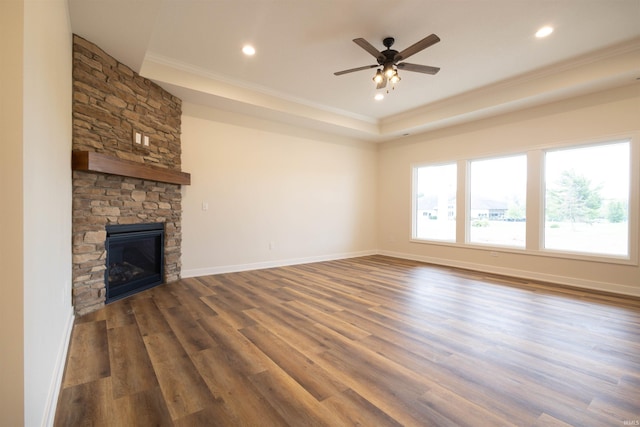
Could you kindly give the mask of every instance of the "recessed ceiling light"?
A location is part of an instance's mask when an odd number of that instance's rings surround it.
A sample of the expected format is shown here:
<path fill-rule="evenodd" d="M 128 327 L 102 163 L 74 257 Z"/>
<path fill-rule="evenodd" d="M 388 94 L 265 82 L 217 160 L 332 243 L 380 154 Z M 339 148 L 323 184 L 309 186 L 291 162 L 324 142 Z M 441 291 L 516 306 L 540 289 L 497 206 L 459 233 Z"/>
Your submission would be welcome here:
<path fill-rule="evenodd" d="M 553 31 L 554 30 L 553 27 L 549 26 L 544 26 L 537 31 L 535 35 L 538 38 L 543 38 L 549 36 Z"/>
<path fill-rule="evenodd" d="M 245 55 L 249 56 L 253 56 L 256 52 L 255 48 L 253 46 L 249 45 L 245 45 L 244 47 L 243 45 L 242 51 Z"/>
<path fill-rule="evenodd" d="M 379 101 L 383 99 L 384 99 L 384 95 L 381 93 L 379 93 L 374 96 L 375 101 L 376 100 Z"/>

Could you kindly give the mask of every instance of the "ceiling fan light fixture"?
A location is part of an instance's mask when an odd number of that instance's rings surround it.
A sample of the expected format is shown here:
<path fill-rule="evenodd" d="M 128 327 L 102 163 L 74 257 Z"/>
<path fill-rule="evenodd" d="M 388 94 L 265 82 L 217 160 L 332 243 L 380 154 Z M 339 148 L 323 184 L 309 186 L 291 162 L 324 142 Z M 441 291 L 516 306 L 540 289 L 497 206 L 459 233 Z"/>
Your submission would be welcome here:
<path fill-rule="evenodd" d="M 394 68 L 393 64 L 389 63 L 387 64 L 385 64 L 383 72 L 386 76 L 388 79 L 392 78 L 395 73 L 396 75 L 396 71 Z"/>
<path fill-rule="evenodd" d="M 401 79 L 396 70 L 395 72 L 394 70 L 394 74 L 391 76 L 390 81 L 393 85 L 394 84 L 400 81 Z"/>
<path fill-rule="evenodd" d="M 384 77 L 381 70 L 379 69 L 378 69 L 373 79 L 373 81 L 377 84 L 381 83 L 383 81 Z"/>

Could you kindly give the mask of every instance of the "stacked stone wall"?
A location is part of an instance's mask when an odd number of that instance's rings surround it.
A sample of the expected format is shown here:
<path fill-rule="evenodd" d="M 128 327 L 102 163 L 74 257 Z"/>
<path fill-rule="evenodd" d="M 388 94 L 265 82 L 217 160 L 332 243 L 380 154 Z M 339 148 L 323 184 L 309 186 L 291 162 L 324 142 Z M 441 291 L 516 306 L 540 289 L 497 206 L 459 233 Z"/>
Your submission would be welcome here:
<path fill-rule="evenodd" d="M 75 35 L 73 41 L 73 149 L 99 152 L 138 162 L 181 171 L 180 127 L 181 123 L 181 100 L 114 59 L 97 46 Z M 107 224 L 165 223 L 164 282 L 170 282 L 179 279 L 181 270 L 181 189 L 178 185 L 92 172 L 73 171 L 73 223 L 72 227 L 73 269 L 73 301 L 76 314 L 83 315 L 104 306 L 106 293 L 105 281 L 106 259 L 105 242 Z M 150 144 L 147 148 L 133 143 L 134 130 L 150 137 Z"/>
<path fill-rule="evenodd" d="M 77 36 L 74 36 L 73 57 L 73 149 L 93 151 L 113 155 L 121 158 L 177 170 L 181 169 L 181 149 L 180 138 L 181 116 L 181 100 L 166 91 L 151 81 L 140 76 L 124 64 L 118 62 L 97 46 Z M 133 134 L 134 130 L 150 137 L 149 147 L 133 143 Z"/>

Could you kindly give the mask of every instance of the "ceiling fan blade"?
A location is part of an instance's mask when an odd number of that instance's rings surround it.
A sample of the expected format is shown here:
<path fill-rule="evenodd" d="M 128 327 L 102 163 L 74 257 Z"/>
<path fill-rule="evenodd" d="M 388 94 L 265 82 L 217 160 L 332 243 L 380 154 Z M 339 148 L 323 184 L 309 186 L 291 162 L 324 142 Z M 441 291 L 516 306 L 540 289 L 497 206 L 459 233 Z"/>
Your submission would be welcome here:
<path fill-rule="evenodd" d="M 439 72 L 440 68 L 439 67 L 435 67 L 423 65 L 408 63 L 400 63 L 396 66 L 401 69 L 408 71 L 416 72 L 433 75 Z"/>
<path fill-rule="evenodd" d="M 381 89 L 386 87 L 387 83 L 388 80 L 386 76 L 383 76 L 383 79 L 376 85 L 376 89 Z"/>
<path fill-rule="evenodd" d="M 354 42 L 373 56 L 378 60 L 384 60 L 384 55 L 379 51 L 376 48 L 363 38 L 357 38 L 352 40 L 354 41 Z"/>
<path fill-rule="evenodd" d="M 341 75 L 354 72 L 368 69 L 375 68 L 379 66 L 378 64 L 374 65 L 371 65 L 354 68 L 341 71 L 337 72 L 334 72 L 334 75 L 338 76 Z"/>
<path fill-rule="evenodd" d="M 395 55 L 394 60 L 396 62 L 406 59 L 411 56 L 427 48 L 440 41 L 440 39 L 436 34 L 432 34 L 419 41 Z"/>

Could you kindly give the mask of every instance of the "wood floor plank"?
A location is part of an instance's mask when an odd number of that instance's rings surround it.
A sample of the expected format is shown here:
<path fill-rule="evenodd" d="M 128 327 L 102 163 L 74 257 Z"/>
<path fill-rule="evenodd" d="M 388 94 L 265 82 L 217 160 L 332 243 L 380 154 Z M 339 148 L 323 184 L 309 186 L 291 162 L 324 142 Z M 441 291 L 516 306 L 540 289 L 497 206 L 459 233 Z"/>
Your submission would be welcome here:
<path fill-rule="evenodd" d="M 287 306 L 297 311 L 312 320 L 328 327 L 348 338 L 353 339 L 360 339 L 370 335 L 371 333 L 351 324 L 343 321 L 335 317 L 317 309 L 301 301 L 291 301 L 286 303 Z"/>
<path fill-rule="evenodd" d="M 150 426 L 169 427 L 174 425 L 159 386 L 135 393 L 124 396 L 113 401 L 112 411 L 109 417 L 109 426 L 114 427 L 146 427 Z"/>
<path fill-rule="evenodd" d="M 379 408 L 368 401 L 351 389 L 348 389 L 338 395 L 333 395 L 322 402 L 324 406 L 330 410 L 336 419 L 333 425 L 356 426 L 396 427 L 401 427 L 402 425 Z"/>
<path fill-rule="evenodd" d="M 174 421 L 173 425 L 177 427 L 217 426 L 232 426 L 241 425 L 238 421 L 227 412 L 223 401 L 215 400 L 202 410 L 189 414 L 175 420 Z"/>
<path fill-rule="evenodd" d="M 293 379 L 280 370 L 270 370 L 249 376 L 249 379 L 254 385 L 259 392 L 290 426 L 308 426 L 312 427 L 319 426 L 332 426 L 333 422 L 333 418 L 330 411 L 322 405 Z M 296 396 L 295 400 L 291 400 L 291 396 Z"/>
<path fill-rule="evenodd" d="M 267 286 L 265 286 L 265 282 L 256 283 L 256 280 L 251 280 L 250 276 L 243 273 L 237 273 L 238 280 L 234 280 L 232 286 L 227 286 L 224 290 L 234 294 L 235 298 L 246 302 L 247 306 L 259 307 L 279 305 L 282 302 L 288 300 L 287 296 L 283 299 L 281 296 L 280 288 L 274 288 L 270 282 L 266 282 Z M 245 306 L 245 310 L 250 309 Z"/>
<path fill-rule="evenodd" d="M 612 426 L 640 420 L 640 299 L 391 258 L 372 256 L 184 279 L 120 300 L 75 321 L 54 426 L 144 426 L 257 425 L 280 426 L 316 425 L 437 426 Z"/>
<path fill-rule="evenodd" d="M 225 412 L 220 415 L 220 425 L 257 426 L 261 425 L 272 426 L 288 425 L 282 417 L 259 392 L 239 365 L 230 363 L 228 355 L 224 347 L 218 347 L 199 352 L 192 357 L 194 363 L 212 393 L 220 403 L 220 407 L 215 410 Z"/>
<path fill-rule="evenodd" d="M 134 298 L 137 296 L 141 298 L 146 297 L 153 299 L 155 306 L 160 309 L 164 309 L 174 307 L 180 304 L 180 303 L 173 295 L 167 284 L 165 284 L 149 289 L 147 292 L 135 295 Z"/>
<path fill-rule="evenodd" d="M 258 307 L 255 302 L 251 300 L 251 298 L 243 293 L 234 292 L 235 283 L 233 279 L 229 278 L 230 275 L 223 275 L 218 276 L 218 281 L 221 285 L 216 288 L 215 300 L 223 302 L 228 306 L 230 306 L 242 310 Z M 241 283 L 244 281 L 241 276 L 236 279 Z M 211 300 L 215 298 L 209 297 L 208 300 Z"/>
<path fill-rule="evenodd" d="M 405 360 L 405 364 L 415 363 L 415 357 L 434 361 L 438 361 L 450 356 L 452 352 L 440 346 L 435 346 L 427 340 L 421 337 L 403 330 L 389 328 L 383 324 L 372 321 L 358 315 L 348 312 L 335 313 L 337 317 L 352 324 L 370 330 L 372 334 L 359 340 L 372 349 L 388 358 L 395 359 Z M 428 343 L 432 345 L 425 345 Z"/>
<path fill-rule="evenodd" d="M 632 402 L 622 396 L 618 396 L 606 395 L 606 396 L 594 398 L 589 406 L 589 411 L 598 413 L 605 416 L 610 417 L 614 419 L 618 418 L 624 420 L 634 420 L 640 417 L 640 396 L 636 396 L 639 398 L 634 402 Z"/>
<path fill-rule="evenodd" d="M 170 333 L 172 332 L 171 328 L 157 306 L 155 302 L 152 298 L 135 298 L 131 300 L 131 305 L 134 311 L 136 322 L 143 337 L 149 335 L 159 333 Z"/>
<path fill-rule="evenodd" d="M 119 327 L 108 330 L 110 364 L 113 395 L 114 399 L 133 394 L 156 387 L 157 383 L 153 368 L 139 330 L 135 324 Z"/>
<path fill-rule="evenodd" d="M 94 381 L 109 376 L 111 372 L 109 357 L 109 351 L 106 324 L 105 319 L 100 321 L 82 322 L 74 324 L 70 346 L 68 353 L 68 360 L 67 365 L 73 367 L 73 369 L 67 369 L 64 379 L 63 388 Z"/>
<path fill-rule="evenodd" d="M 189 357 L 186 354 L 181 357 L 175 358 L 169 358 L 162 360 L 153 362 L 154 369 L 165 401 L 172 419 L 175 420 L 189 415 L 202 410 L 215 403 L 214 397 L 210 392 L 202 378 Z"/>
<path fill-rule="evenodd" d="M 212 316 L 198 320 L 203 328 L 213 339 L 216 343 L 216 346 L 224 349 L 225 363 L 231 365 L 236 371 L 248 374 L 252 374 L 261 372 L 270 368 L 273 362 L 259 349 L 254 346 L 238 329 L 227 323 L 220 316 Z"/>
<path fill-rule="evenodd" d="M 59 399 L 62 405 L 59 404 L 54 424 L 55 427 L 82 426 L 110 427 L 113 404 L 111 385 L 111 380 L 108 376 L 96 380 L 62 388 Z"/>
<path fill-rule="evenodd" d="M 267 313 L 260 309 L 245 310 L 245 313 L 259 324 L 273 332 L 290 345 L 292 345 L 304 354 L 314 354 L 331 348 L 326 343 L 326 339 L 319 337 L 317 333 L 313 333 L 313 321 L 290 309 L 282 305 L 279 310 L 272 310 Z"/>
<path fill-rule="evenodd" d="M 169 331 L 170 332 L 159 332 L 143 336 L 145 347 L 152 364 L 170 359 L 181 358 L 187 356 L 187 352 L 182 345 L 173 332 Z"/>
<path fill-rule="evenodd" d="M 225 322 L 237 329 L 254 324 L 254 321 L 244 314 L 245 309 L 256 308 L 252 306 L 241 306 L 241 308 L 234 307 L 231 301 L 231 305 L 224 299 L 220 299 L 217 294 L 216 295 L 204 297 L 201 298 L 202 302 L 211 309 Z"/>
<path fill-rule="evenodd" d="M 171 292 L 172 298 L 179 303 L 179 306 L 188 311 L 195 320 L 198 320 L 199 318 L 217 314 L 214 309 L 203 301 L 203 298 L 215 295 L 214 291 L 208 292 L 205 290 L 206 286 L 198 286 L 196 292 L 193 291 L 194 287 L 192 285 L 195 281 L 188 281 L 189 286 L 179 287 L 172 287 Z"/>
<path fill-rule="evenodd" d="M 320 354 L 316 363 L 338 378 L 347 386 L 402 424 L 407 425 L 420 425 L 422 421 L 430 418 L 429 410 L 416 404 L 419 396 L 423 395 L 429 388 L 429 380 L 402 366 L 354 342 L 350 342 L 341 335 L 319 324 L 315 326 L 324 329 L 328 334 L 332 334 L 335 340 L 344 342 L 342 349 L 332 349 Z"/>
<path fill-rule="evenodd" d="M 434 384 L 432 388 L 419 397 L 418 401 L 429 408 L 432 417 L 431 421 L 438 425 L 449 425 L 474 427 L 479 426 L 504 427 L 514 427 L 520 425 L 513 420 L 501 417 L 489 409 L 476 404 L 444 387 Z"/>
<path fill-rule="evenodd" d="M 317 399 L 321 401 L 331 396 L 346 390 L 346 386 L 333 378 L 323 369 L 317 365 L 310 359 L 274 334 L 265 328 L 259 325 L 249 326 L 239 331 L 244 335 L 258 348 L 272 360 L 293 379 L 297 382 L 309 393 Z"/>
<path fill-rule="evenodd" d="M 535 422 L 531 427 L 571 427 L 571 425 L 555 418 L 545 413 L 543 413 Z"/>
<path fill-rule="evenodd" d="M 206 282 L 200 280 L 196 277 L 192 278 L 188 278 L 180 280 L 185 285 L 182 289 L 188 294 L 198 298 L 205 296 L 215 295 L 215 291 L 211 287 L 206 285 Z M 177 291 L 180 289 L 172 289 L 172 291 Z"/>
<path fill-rule="evenodd" d="M 190 354 L 212 347 L 216 345 L 214 341 L 211 337 L 200 325 L 195 318 L 191 316 L 191 311 L 186 307 L 180 306 L 160 310 L 172 329 L 175 335 L 186 352 Z"/>
<path fill-rule="evenodd" d="M 101 311 L 104 312 L 107 323 L 107 328 L 111 329 L 123 326 L 131 325 L 136 323 L 135 317 L 131 303 L 132 299 L 126 299 L 118 304 L 109 304 Z"/>

